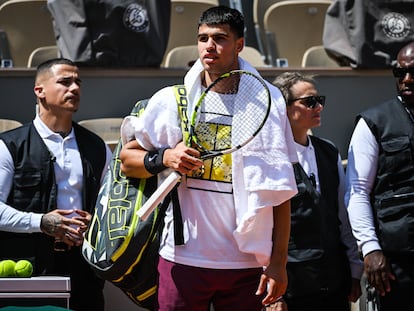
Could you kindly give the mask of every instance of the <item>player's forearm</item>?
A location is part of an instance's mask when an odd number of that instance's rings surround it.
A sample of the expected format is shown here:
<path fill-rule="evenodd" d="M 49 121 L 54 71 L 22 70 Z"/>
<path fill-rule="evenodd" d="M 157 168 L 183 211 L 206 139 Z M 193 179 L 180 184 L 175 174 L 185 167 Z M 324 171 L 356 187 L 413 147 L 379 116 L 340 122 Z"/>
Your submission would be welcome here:
<path fill-rule="evenodd" d="M 273 210 L 274 225 L 273 230 L 273 248 L 272 252 L 271 259 L 272 264 L 280 265 L 284 267 L 287 262 L 288 246 L 290 234 L 290 200 L 288 200 L 279 205 L 274 207 Z"/>
<path fill-rule="evenodd" d="M 143 150 L 136 141 L 131 141 L 124 145 L 119 155 L 121 162 L 120 166 L 121 170 L 126 176 L 134 178 L 147 178 L 152 176 L 152 174 L 146 170 L 144 163 L 144 159 L 148 151 Z"/>

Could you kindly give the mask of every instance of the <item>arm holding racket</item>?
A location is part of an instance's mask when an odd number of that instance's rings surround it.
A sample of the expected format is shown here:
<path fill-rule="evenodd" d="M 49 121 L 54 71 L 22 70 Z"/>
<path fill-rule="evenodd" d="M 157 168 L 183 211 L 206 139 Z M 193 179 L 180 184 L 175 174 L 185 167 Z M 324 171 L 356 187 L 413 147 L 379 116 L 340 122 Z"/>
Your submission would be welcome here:
<path fill-rule="evenodd" d="M 141 219 L 146 220 L 151 213 L 171 191 L 180 180 L 182 175 L 186 172 L 197 169 L 204 164 L 202 161 L 198 159 L 199 153 L 198 151 L 192 148 L 188 147 L 183 143 L 179 143 L 176 147 L 163 154 L 168 154 L 167 158 L 164 162 L 171 168 L 176 170 L 169 174 L 167 178 L 163 182 L 152 195 L 137 212 L 137 214 Z"/>
<path fill-rule="evenodd" d="M 256 136 L 263 126 L 270 112 L 271 97 L 268 87 L 263 79 L 249 72 L 239 70 L 235 70 L 222 75 L 206 88 L 195 105 L 189 120 L 190 124 L 189 140 L 199 151 L 189 147 L 184 156 L 199 156 L 198 163 L 187 160 L 193 167 L 187 167 L 182 173 L 195 169 L 203 164 L 202 160 L 234 152 L 246 145 Z M 145 220 L 148 216 L 169 193 L 181 178 L 179 173 L 174 172 L 166 179 L 136 214 Z M 230 96 L 231 101 L 227 100 L 225 105 L 220 96 Z M 168 167 L 174 168 L 173 166 L 167 164 Z M 189 150 L 195 150 L 196 154 Z"/>
<path fill-rule="evenodd" d="M 198 159 L 199 153 L 197 150 L 187 147 L 184 143 L 180 143 L 174 148 L 170 149 L 162 154 L 166 157 L 165 163 L 173 169 L 175 169 L 157 189 L 153 194 L 139 210 L 136 215 L 145 220 L 158 205 L 168 194 L 181 179 L 181 173 L 184 173 L 189 170 L 198 168 L 204 163 Z M 147 153 L 148 152 L 141 148 L 137 141 L 133 140 L 124 145 L 120 155 L 122 172 L 128 177 L 139 178 L 147 178 L 153 175 L 144 167 L 144 159 Z"/>

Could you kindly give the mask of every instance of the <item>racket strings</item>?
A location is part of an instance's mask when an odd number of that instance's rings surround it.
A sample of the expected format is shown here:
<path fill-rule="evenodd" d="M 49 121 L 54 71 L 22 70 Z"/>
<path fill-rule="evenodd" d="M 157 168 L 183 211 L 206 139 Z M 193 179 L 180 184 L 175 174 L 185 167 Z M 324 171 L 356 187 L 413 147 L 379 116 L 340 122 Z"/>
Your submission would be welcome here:
<path fill-rule="evenodd" d="M 269 94 L 267 90 L 258 79 L 251 75 L 243 75 L 234 104 L 234 109 L 232 127 L 232 146 L 234 147 L 242 144 L 256 134 L 262 126 L 267 117 L 269 106 Z"/>
<path fill-rule="evenodd" d="M 233 116 L 234 102 L 235 94 L 220 94 L 213 92 L 208 93 L 199 113 L 199 119 L 195 129 L 195 132 L 197 139 L 203 150 L 215 151 L 229 149 L 231 146 L 231 134 L 232 130 L 231 128 Z"/>
<path fill-rule="evenodd" d="M 198 145 L 199 149 L 212 152 L 229 150 L 240 146 L 252 139 L 262 127 L 268 115 L 270 107 L 270 94 L 263 82 L 253 75 L 240 72 L 236 72 L 215 82 L 213 86 L 207 89 L 198 109 L 198 113 L 194 128 L 194 137 L 193 141 Z"/>
<path fill-rule="evenodd" d="M 268 109 L 268 95 L 267 91 L 263 89 L 263 85 L 255 79 L 253 80 L 250 79 L 246 85 L 246 90 L 238 93 L 237 99 L 235 102 L 234 116 L 232 125 L 233 137 L 233 145 L 240 145 L 256 133 L 261 127 L 264 121 L 267 117 Z M 254 92 L 248 90 L 257 90 Z"/>

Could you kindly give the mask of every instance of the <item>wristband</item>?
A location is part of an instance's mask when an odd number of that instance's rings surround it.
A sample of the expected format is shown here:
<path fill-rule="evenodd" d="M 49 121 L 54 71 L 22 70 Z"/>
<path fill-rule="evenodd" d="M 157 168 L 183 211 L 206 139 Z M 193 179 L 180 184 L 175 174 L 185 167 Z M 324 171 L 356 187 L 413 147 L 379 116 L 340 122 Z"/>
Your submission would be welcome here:
<path fill-rule="evenodd" d="M 167 168 L 163 163 L 163 157 L 165 150 L 170 148 L 161 148 L 161 149 L 154 151 L 148 151 L 144 158 L 144 165 L 147 171 L 152 174 L 155 175 Z"/>

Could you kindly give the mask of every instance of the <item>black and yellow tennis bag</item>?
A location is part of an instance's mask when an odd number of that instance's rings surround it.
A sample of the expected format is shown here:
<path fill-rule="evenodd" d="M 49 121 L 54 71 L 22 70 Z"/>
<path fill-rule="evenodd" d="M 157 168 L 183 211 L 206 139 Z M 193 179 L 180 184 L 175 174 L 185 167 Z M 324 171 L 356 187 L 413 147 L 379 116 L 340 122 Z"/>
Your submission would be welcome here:
<path fill-rule="evenodd" d="M 139 306 L 150 310 L 154 308 L 156 295 L 158 272 L 157 272 L 159 241 L 163 226 L 163 220 L 168 205 L 172 201 L 175 227 L 176 244 L 183 244 L 182 227 L 182 222 L 177 193 L 175 188 L 144 222 L 135 214 L 157 188 L 157 176 L 144 179 L 126 177 L 120 170 L 120 163 L 119 154 L 122 148 L 122 144 L 120 140 L 111 158 L 110 166 L 99 193 L 91 223 L 85 235 L 82 251 L 84 257 L 98 276 L 119 288 L 134 302 Z M 180 113 L 181 125 L 184 130 L 186 119 L 182 117 L 186 110 L 186 89 L 181 85 L 174 88 Z M 130 114 L 138 117 L 147 105 L 148 99 L 137 102 Z"/>
<path fill-rule="evenodd" d="M 148 273 L 156 271 L 156 261 L 159 244 L 157 240 L 161 217 L 158 209 L 145 221 L 141 221 L 136 214 L 137 210 L 155 190 L 157 186 L 157 176 L 146 179 L 127 178 L 121 173 L 120 166 L 119 153 L 123 144 L 120 140 L 113 154 L 109 169 L 99 193 L 92 221 L 86 233 L 82 249 L 83 255 L 99 277 L 109 281 L 121 289 L 134 301 L 139 305 L 151 309 L 153 305 L 153 299 L 155 292 L 156 273 Z M 148 100 L 137 102 L 131 114 L 138 115 L 140 110 L 144 110 Z M 140 238 L 136 238 L 139 233 Z"/>

